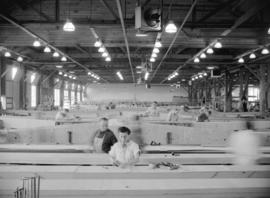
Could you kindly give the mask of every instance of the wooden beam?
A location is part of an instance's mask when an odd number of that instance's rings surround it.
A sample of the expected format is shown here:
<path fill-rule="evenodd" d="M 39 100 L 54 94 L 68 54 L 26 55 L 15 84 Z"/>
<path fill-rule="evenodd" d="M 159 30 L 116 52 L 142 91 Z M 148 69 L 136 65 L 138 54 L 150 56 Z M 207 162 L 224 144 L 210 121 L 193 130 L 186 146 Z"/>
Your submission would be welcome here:
<path fill-rule="evenodd" d="M 260 78 L 262 77 L 257 74 L 250 68 L 245 64 L 242 65 L 252 74 L 259 80 L 262 79 Z"/>
<path fill-rule="evenodd" d="M 151 82 L 154 78 L 157 72 L 166 58 L 171 49 L 175 42 L 179 34 L 182 30 L 182 29 L 189 17 L 191 15 L 194 8 L 197 2 L 197 0 L 194 0 L 191 6 L 182 23 L 181 22 L 181 26 L 178 29 L 178 30 L 175 35 L 171 43 L 170 44 L 170 45 L 166 52 L 162 58 L 160 62 L 156 67 L 156 68 L 151 76 L 151 80 L 148 80 Z"/>
<path fill-rule="evenodd" d="M 223 36 L 223 37 L 228 35 L 229 34 L 239 26 L 251 17 L 262 9 L 267 5 L 270 3 L 270 1 L 263 1 L 263 3 L 261 4 L 257 4 L 253 7 L 249 9 L 246 13 L 237 19 L 232 26 L 221 33 L 220 35 Z M 187 60 L 185 64 L 182 65 L 177 68 L 176 71 L 177 71 L 186 66 L 186 63 L 187 63 L 191 61 L 196 57 L 197 57 L 203 52 L 210 47 L 214 47 L 213 46 L 218 40 L 219 39 L 215 39 L 215 40 L 211 42 L 208 46 L 202 49 L 191 58 Z M 167 79 L 165 78 L 161 83 L 165 82 Z"/>
<path fill-rule="evenodd" d="M 236 1 L 232 0 L 227 0 L 227 1 L 220 3 L 220 5 L 215 9 L 207 13 L 207 14 L 197 21 L 199 23 L 201 23 L 205 21 L 218 13 L 223 11 L 227 9 L 231 4 L 231 3 Z"/>
<path fill-rule="evenodd" d="M 109 3 L 105 0 L 100 0 L 100 1 L 105 8 L 109 11 L 116 20 L 119 20 L 119 17 L 117 15 L 113 10 L 111 5 L 109 5 Z"/>
<path fill-rule="evenodd" d="M 60 21 L 60 12 L 59 14 L 60 10 L 60 5 L 59 0 L 55 0 L 55 21 L 58 21 L 56 22 Z"/>
<path fill-rule="evenodd" d="M 129 64 L 133 80 L 133 84 L 134 83 L 136 82 L 133 70 L 133 68 L 130 55 L 130 51 L 128 42 L 126 32 L 125 23 L 123 18 L 121 5 L 120 0 L 116 0 L 118 11 L 120 18 L 122 29 L 124 37 L 126 48 Z"/>

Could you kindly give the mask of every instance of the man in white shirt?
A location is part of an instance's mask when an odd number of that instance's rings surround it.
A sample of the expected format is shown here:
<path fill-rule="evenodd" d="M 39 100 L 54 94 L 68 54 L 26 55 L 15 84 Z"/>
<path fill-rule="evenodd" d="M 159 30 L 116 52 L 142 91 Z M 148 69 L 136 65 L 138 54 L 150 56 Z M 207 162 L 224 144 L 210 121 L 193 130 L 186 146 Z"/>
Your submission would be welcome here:
<path fill-rule="evenodd" d="M 126 168 L 126 167 L 134 165 L 138 162 L 140 153 L 139 146 L 134 142 L 128 139 L 131 132 L 129 128 L 125 127 L 120 127 L 118 130 L 119 135 L 118 138 L 118 142 L 116 143 L 112 146 L 110 151 L 109 154 L 112 160 L 113 164 L 122 168 Z"/>

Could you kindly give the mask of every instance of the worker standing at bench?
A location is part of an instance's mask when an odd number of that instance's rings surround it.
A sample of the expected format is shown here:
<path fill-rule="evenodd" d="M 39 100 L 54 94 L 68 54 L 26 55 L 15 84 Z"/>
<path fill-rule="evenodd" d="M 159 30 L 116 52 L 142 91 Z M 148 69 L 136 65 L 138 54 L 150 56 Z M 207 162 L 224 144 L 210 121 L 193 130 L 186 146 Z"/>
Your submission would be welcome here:
<path fill-rule="evenodd" d="M 110 150 L 112 145 L 114 145 L 117 141 L 117 139 L 114 134 L 108 127 L 108 119 L 104 117 L 99 120 L 99 128 L 94 135 L 94 136 L 91 141 L 95 151 L 99 153 L 104 153 L 102 152 L 108 153 Z"/>
<path fill-rule="evenodd" d="M 131 132 L 129 128 L 123 126 L 118 129 L 118 136 L 119 142 L 115 143 L 112 147 L 109 153 L 110 156 L 114 165 L 124 168 L 129 167 L 134 165 L 138 162 L 140 153 L 139 147 L 136 143 L 129 139 L 129 137 Z"/>
<path fill-rule="evenodd" d="M 71 121 L 75 119 L 75 118 L 69 115 L 69 110 L 67 109 L 62 109 L 64 110 L 59 110 L 61 111 L 57 112 L 55 119 L 55 125 L 59 125 L 63 124 L 63 122 L 67 121 Z"/>

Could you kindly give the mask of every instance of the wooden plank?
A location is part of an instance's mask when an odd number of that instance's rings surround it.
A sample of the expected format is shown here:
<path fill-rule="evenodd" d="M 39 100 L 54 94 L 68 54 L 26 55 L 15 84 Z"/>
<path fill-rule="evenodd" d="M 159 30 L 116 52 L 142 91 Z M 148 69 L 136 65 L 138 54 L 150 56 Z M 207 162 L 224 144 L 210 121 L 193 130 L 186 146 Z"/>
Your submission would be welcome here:
<path fill-rule="evenodd" d="M 37 145 L 13 144 L 0 144 L 0 152 L 15 152 L 13 151 L 20 152 L 24 152 L 28 151 L 35 152 L 70 152 L 89 151 L 93 151 L 93 147 L 89 145 Z M 206 152 L 207 153 L 221 153 L 230 152 L 230 148 L 229 147 L 205 146 L 189 146 L 167 145 L 159 145 L 155 146 L 147 145 L 142 149 L 143 153 L 152 152 L 178 152 L 182 153 L 183 152 L 202 153 Z M 266 146 L 264 147 L 260 147 L 260 152 L 265 153 L 270 153 L 270 147 Z M 267 132 L 261 132 L 262 133 L 267 134 Z M 256 132 L 256 133 L 260 133 L 260 132 Z"/>
<path fill-rule="evenodd" d="M 41 191 L 42 197 L 60 197 L 67 197 L 74 196 L 72 197 L 100 196 L 105 197 L 120 196 L 135 196 L 154 197 L 158 196 L 169 197 L 176 197 L 182 195 L 193 197 L 192 195 L 200 195 L 204 197 L 209 197 L 215 195 L 219 197 L 266 197 L 269 192 L 270 179 L 187 179 L 146 179 L 142 180 L 138 179 L 117 179 L 113 180 L 83 179 L 75 179 L 65 180 L 56 179 L 52 180 L 41 180 Z M 4 180 L 0 179 L 0 196 L 14 191 L 14 186 L 21 186 L 22 180 Z"/>
<path fill-rule="evenodd" d="M 87 179 L 91 178 L 102 179 L 124 179 L 122 178 L 131 179 L 145 179 L 160 178 L 164 179 L 181 178 L 270 178 L 270 165 L 245 166 L 235 166 L 213 165 L 194 165 L 190 166 L 186 165 L 181 166 L 179 169 L 174 170 L 170 170 L 166 167 L 162 166 L 159 168 L 153 169 L 147 166 L 138 166 L 127 169 L 122 169 L 117 167 L 111 166 L 51 166 L 19 165 L 0 165 L 0 174 L 2 179 L 19 179 L 23 177 L 30 177 L 35 175 L 39 175 L 44 179 Z"/>
<path fill-rule="evenodd" d="M 108 154 L 84 153 L 37 153 L 9 152 L 7 153 L 0 153 L 0 163 L 3 164 L 55 164 L 78 165 L 106 165 L 111 164 Z M 141 165 L 145 165 L 151 163 L 169 162 L 173 163 L 182 164 L 230 164 L 233 162 L 234 155 L 230 154 L 181 154 L 177 155 L 165 154 L 141 154 L 140 161 L 136 164 Z M 262 154 L 258 156 L 259 160 L 258 161 L 259 163 L 268 164 L 270 163 L 270 154 Z"/>

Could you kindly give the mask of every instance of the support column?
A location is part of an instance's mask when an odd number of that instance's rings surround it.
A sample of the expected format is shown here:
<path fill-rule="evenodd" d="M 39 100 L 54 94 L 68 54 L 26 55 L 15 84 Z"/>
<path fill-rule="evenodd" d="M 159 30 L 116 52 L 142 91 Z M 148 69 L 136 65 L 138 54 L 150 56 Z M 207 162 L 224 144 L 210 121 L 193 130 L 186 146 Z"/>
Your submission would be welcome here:
<path fill-rule="evenodd" d="M 21 65 L 21 71 L 22 75 L 20 79 L 19 84 L 20 88 L 19 86 L 20 92 L 19 90 L 20 95 L 19 98 L 20 96 L 19 107 L 21 109 L 26 109 L 26 79 L 25 81 L 26 75 L 26 70 L 24 66 L 25 65 Z"/>
<path fill-rule="evenodd" d="M 0 59 L 0 72 L 1 76 L 0 77 L 1 77 L 0 84 L 0 96 L 5 96 L 6 92 L 5 74 L 4 74 L 6 71 L 6 65 L 5 58 L 1 56 Z"/>
<path fill-rule="evenodd" d="M 266 103 L 267 95 L 266 97 L 267 90 L 267 86 L 266 75 L 265 75 L 267 71 L 267 69 L 266 65 L 260 65 L 260 113 L 263 115 L 265 115 L 267 109 L 266 107 Z"/>
<path fill-rule="evenodd" d="M 230 112 L 232 109 L 232 82 L 230 74 L 228 71 L 226 71 L 225 76 L 225 86 L 224 103 L 224 112 Z"/>
<path fill-rule="evenodd" d="M 60 91 L 60 107 L 63 107 L 64 101 L 64 85 L 65 87 L 64 83 L 65 84 L 63 79 L 61 80 Z"/>

